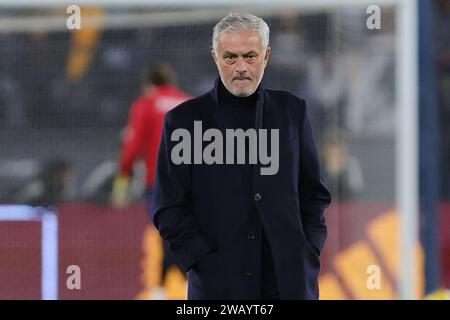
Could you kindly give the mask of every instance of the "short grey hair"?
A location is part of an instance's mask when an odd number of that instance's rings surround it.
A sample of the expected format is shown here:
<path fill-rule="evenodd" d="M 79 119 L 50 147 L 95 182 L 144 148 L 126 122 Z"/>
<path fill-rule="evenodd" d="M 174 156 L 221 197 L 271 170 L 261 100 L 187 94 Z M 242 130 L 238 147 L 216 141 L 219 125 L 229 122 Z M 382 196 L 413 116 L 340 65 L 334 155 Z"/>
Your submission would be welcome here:
<path fill-rule="evenodd" d="M 237 32 L 241 31 L 254 30 L 258 32 L 261 38 L 263 50 L 266 50 L 269 45 L 269 28 L 267 24 L 263 19 L 251 14 L 241 13 L 230 13 L 225 17 L 217 23 L 213 29 L 212 40 L 212 48 L 214 52 L 217 52 L 218 46 L 218 40 L 222 33 L 227 32 Z"/>

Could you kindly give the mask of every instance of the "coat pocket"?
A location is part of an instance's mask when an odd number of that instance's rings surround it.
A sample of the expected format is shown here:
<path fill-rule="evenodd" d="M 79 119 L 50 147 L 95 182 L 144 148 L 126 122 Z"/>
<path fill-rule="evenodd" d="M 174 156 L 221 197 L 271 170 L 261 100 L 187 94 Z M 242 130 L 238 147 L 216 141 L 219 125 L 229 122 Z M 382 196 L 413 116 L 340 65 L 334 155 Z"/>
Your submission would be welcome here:
<path fill-rule="evenodd" d="M 300 208 L 299 209 L 298 197 L 294 196 L 290 196 L 288 200 L 288 208 L 294 215 L 299 227 L 301 234 L 304 245 L 305 243 L 306 250 L 313 254 L 315 256 L 319 257 L 320 255 L 320 251 L 307 239 L 305 231 L 303 225 Z"/>
<path fill-rule="evenodd" d="M 225 265 L 223 259 L 223 253 L 216 251 L 200 259 L 192 268 L 189 273 L 188 298 L 196 300 L 199 299 L 211 300 L 222 299 L 226 297 L 226 282 L 224 277 L 225 273 Z"/>

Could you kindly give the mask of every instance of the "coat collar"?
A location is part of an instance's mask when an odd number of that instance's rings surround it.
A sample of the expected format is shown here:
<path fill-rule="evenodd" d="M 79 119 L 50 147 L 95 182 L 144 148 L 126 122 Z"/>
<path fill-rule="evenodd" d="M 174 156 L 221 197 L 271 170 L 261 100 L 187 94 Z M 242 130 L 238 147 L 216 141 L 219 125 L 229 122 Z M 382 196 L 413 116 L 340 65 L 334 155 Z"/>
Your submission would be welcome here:
<path fill-rule="evenodd" d="M 218 88 L 219 90 L 219 81 L 221 81 L 220 77 L 218 77 L 215 82 L 214 88 L 210 92 L 215 105 L 216 110 L 214 116 L 219 126 L 223 129 L 232 128 L 231 123 L 232 124 L 231 120 L 228 115 L 224 112 L 220 106 L 219 99 Z M 262 128 L 263 120 L 264 102 L 265 94 L 265 90 L 261 82 L 257 89 L 256 113 L 255 114 L 255 129 L 257 130 Z"/>

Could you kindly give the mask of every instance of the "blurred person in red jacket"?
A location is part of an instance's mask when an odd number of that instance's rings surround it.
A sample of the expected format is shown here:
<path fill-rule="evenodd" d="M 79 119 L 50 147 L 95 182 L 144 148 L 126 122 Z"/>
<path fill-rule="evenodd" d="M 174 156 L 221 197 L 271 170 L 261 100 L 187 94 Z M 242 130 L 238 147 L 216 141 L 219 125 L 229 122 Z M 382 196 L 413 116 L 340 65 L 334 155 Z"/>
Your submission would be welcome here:
<path fill-rule="evenodd" d="M 151 192 L 153 184 L 159 145 L 161 139 L 164 117 L 167 112 L 181 103 L 191 98 L 189 95 L 181 91 L 175 84 L 176 75 L 172 67 L 165 63 L 161 63 L 149 68 L 144 74 L 143 83 L 143 94 L 133 103 L 129 113 L 129 120 L 125 132 L 118 168 L 118 173 L 113 183 L 113 188 L 111 198 L 113 206 L 120 208 L 126 206 L 130 202 L 129 192 L 130 182 L 133 175 L 133 164 L 139 160 L 145 158 L 147 193 L 148 199 L 151 200 Z M 164 281 L 167 270 L 175 263 L 166 243 L 163 243 L 163 256 L 162 277 L 161 281 Z"/>
<path fill-rule="evenodd" d="M 120 156 L 119 172 L 114 182 L 112 198 L 113 205 L 117 207 L 127 206 L 129 199 L 126 192 L 133 175 L 133 166 L 136 161 L 145 157 L 146 164 L 147 186 L 150 193 L 153 185 L 158 149 L 161 138 L 163 122 L 166 112 L 183 102 L 191 98 L 190 96 L 179 90 L 175 84 L 175 72 L 168 64 L 162 63 L 148 69 L 144 76 L 143 87 L 143 95 L 133 102 L 129 115 L 129 121 L 126 128 L 124 140 Z"/>

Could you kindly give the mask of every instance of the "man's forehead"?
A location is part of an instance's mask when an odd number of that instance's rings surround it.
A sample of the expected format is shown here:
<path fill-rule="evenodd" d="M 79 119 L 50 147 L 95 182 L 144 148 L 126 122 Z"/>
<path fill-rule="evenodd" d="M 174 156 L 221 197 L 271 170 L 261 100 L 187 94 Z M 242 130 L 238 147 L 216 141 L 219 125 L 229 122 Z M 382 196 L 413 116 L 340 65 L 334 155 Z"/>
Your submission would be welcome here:
<path fill-rule="evenodd" d="M 219 38 L 219 46 L 222 51 L 229 51 L 235 53 L 247 53 L 251 51 L 255 51 L 258 52 L 262 50 L 262 41 L 261 37 L 258 32 L 251 30 L 247 31 L 235 32 L 223 32 Z"/>

